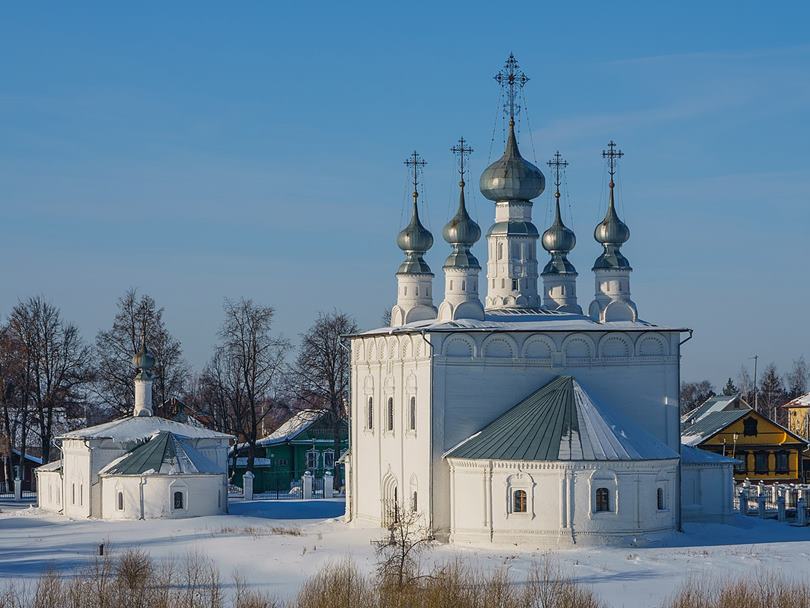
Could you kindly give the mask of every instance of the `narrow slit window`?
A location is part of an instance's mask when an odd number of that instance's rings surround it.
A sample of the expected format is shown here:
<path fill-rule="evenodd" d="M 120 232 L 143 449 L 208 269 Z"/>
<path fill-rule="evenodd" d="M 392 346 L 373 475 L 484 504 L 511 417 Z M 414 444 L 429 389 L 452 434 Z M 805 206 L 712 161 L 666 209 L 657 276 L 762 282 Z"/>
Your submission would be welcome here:
<path fill-rule="evenodd" d="M 393 398 L 389 397 L 387 404 L 387 431 L 394 431 L 394 407 Z"/>
<path fill-rule="evenodd" d="M 411 396 L 409 404 L 409 428 L 412 432 L 416 430 L 416 401 L 415 396 Z"/>

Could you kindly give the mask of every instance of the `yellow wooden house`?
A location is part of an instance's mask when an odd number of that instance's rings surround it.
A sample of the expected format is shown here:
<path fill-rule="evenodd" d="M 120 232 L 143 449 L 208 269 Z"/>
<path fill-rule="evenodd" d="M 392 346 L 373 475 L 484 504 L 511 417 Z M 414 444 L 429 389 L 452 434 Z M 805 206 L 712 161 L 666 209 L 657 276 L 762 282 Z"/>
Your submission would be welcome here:
<path fill-rule="evenodd" d="M 681 418 L 681 435 L 683 444 L 734 458 L 739 461 L 734 470 L 735 481 L 750 480 L 756 482 L 796 482 L 803 481 L 802 455 L 808 444 L 802 437 L 751 408 L 739 395 L 713 397 Z"/>
<path fill-rule="evenodd" d="M 788 402 L 781 407 L 787 412 L 788 428 L 791 432 L 805 439 L 810 439 L 810 393 L 806 393 Z M 810 451 L 806 450 L 803 454 L 803 459 L 804 483 L 810 482 Z"/>

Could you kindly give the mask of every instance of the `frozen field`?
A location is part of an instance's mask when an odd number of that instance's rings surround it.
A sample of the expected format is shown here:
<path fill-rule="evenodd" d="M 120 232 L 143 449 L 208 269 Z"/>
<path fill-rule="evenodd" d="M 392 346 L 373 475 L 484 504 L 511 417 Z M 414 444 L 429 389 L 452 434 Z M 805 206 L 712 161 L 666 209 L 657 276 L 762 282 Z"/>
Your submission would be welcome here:
<path fill-rule="evenodd" d="M 95 555 L 99 543 L 105 542 L 112 551 L 138 546 L 157 559 L 197 552 L 214 559 L 226 580 L 236 570 L 250 584 L 283 598 L 294 594 L 300 582 L 326 562 L 350 556 L 362 570 L 372 570 L 375 560 L 370 541 L 381 536 L 380 530 L 350 528 L 340 521 L 343 510 L 342 500 L 233 502 L 230 515 L 171 521 L 104 522 L 88 520 L 72 521 L 25 506 L 0 502 L 0 580 L 34 578 L 48 566 L 67 571 L 81 566 Z M 725 577 L 767 571 L 805 578 L 810 574 L 810 528 L 797 528 L 779 522 L 738 517 L 732 525 L 687 525 L 685 533 L 672 536 L 664 545 L 639 548 L 580 548 L 548 552 L 574 577 L 593 588 L 603 600 L 616 607 L 646 607 L 659 605 L 687 576 Z M 440 546 L 424 554 L 426 560 L 444 561 L 460 556 L 481 568 L 497 568 L 507 565 L 516 581 L 523 576 L 532 560 L 542 556 L 544 552 L 511 548 L 475 549 Z M 300 536 L 272 532 L 273 527 L 300 530 Z"/>

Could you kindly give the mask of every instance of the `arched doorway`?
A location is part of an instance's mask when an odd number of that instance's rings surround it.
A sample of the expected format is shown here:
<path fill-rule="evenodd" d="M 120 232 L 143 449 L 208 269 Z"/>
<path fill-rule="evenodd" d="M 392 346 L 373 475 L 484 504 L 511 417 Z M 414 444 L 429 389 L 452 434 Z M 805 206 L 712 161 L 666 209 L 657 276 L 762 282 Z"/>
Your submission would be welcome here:
<path fill-rule="evenodd" d="M 399 519 L 399 511 L 400 507 L 399 502 L 397 482 L 395 478 L 390 473 L 383 478 L 382 495 L 382 511 L 381 522 L 384 527 L 389 527 Z"/>

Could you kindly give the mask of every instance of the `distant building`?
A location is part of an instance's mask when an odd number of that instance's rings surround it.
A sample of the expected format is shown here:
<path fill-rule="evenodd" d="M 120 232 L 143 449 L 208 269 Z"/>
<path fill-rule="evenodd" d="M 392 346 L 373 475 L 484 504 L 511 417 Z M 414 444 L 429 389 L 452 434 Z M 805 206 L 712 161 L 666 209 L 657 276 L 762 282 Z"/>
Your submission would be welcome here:
<path fill-rule="evenodd" d="M 325 471 L 336 473 L 337 461 L 348 447 L 348 425 L 346 421 L 340 421 L 339 435 L 340 441 L 339 453 L 335 451 L 334 431 L 328 411 L 307 409 L 295 414 L 272 433 L 258 441 L 254 464 L 254 491 L 258 493 L 269 491 L 289 491 L 292 485 L 298 482 L 306 471 L 310 471 L 316 478 L 322 477 Z M 241 486 L 243 475 L 247 469 L 248 444 L 242 443 L 236 449 L 236 465 L 231 461 L 231 483 Z"/>
<path fill-rule="evenodd" d="M 694 410 L 684 415 L 681 420 L 682 442 L 686 445 L 733 458 L 738 461 L 734 469 L 734 477 L 737 482 L 745 480 L 771 482 L 798 482 L 803 479 L 801 455 L 808 443 L 799 435 L 787 429 L 755 410 L 738 395 L 712 397 Z"/>
<path fill-rule="evenodd" d="M 42 465 L 42 457 L 27 452 L 22 459 L 20 450 L 16 448 L 12 448 L 11 470 L 12 474 L 11 479 L 6 479 L 8 468 L 6 461 L 8 457 L 5 453 L 0 456 L 0 463 L 2 467 L 2 471 L 0 471 L 0 493 L 13 492 L 14 488 L 14 479 L 20 479 L 22 482 L 22 489 L 25 491 L 36 491 L 36 477 L 34 473 L 35 469 Z"/>
<path fill-rule="evenodd" d="M 780 407 L 787 411 L 788 428 L 791 432 L 807 440 L 810 440 L 810 393 L 805 394 L 795 398 Z M 810 482 L 810 451 L 806 450 L 802 454 L 804 478 L 803 481 L 806 483 Z"/>
<path fill-rule="evenodd" d="M 75 518 L 131 519 L 179 518 L 227 513 L 227 453 L 232 436 L 153 415 L 152 406 L 152 385 L 155 360 L 144 344 L 133 360 L 137 371 L 135 378 L 135 408 L 132 416 L 95 426 L 65 433 L 55 438 L 63 457 L 36 469 L 39 507 Z"/>

